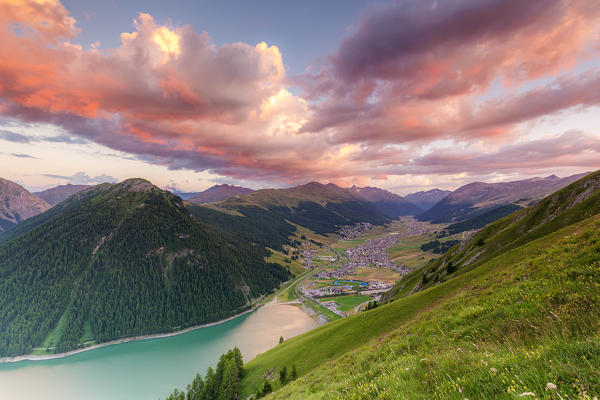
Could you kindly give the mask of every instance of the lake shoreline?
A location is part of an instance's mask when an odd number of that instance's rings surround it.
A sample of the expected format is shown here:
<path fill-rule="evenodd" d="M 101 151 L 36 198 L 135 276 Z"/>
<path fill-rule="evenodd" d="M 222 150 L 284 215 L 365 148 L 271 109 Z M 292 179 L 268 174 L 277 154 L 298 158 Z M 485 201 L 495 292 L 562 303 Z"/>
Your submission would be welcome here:
<path fill-rule="evenodd" d="M 105 347 L 131 342 L 170 337 L 184 334 L 195 330 L 218 325 L 225 323 L 250 313 L 269 303 L 257 306 L 222 320 L 186 328 L 185 329 L 173 332 L 152 334 L 148 335 L 141 335 L 123 338 L 101 343 L 86 347 L 73 350 L 67 352 L 45 355 L 36 355 L 32 354 L 10 357 L 0 357 L 0 364 L 21 362 L 22 361 L 43 361 L 68 357 L 77 354 Z"/>

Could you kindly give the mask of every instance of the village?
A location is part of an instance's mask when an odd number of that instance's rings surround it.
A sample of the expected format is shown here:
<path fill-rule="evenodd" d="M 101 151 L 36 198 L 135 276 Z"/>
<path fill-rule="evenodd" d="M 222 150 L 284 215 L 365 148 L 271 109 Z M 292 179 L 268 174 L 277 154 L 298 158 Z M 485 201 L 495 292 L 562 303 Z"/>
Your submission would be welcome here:
<path fill-rule="evenodd" d="M 324 255 L 313 249 L 305 249 L 302 253 L 305 268 L 315 271 L 298 288 L 301 294 L 340 316 L 347 316 L 357 311 L 360 305 L 372 301 L 380 301 L 384 293 L 392 289 L 394 282 L 412 270 L 401 263 L 390 261 L 388 254 L 388 249 L 396 244 L 401 237 L 424 234 L 427 230 L 418 221 L 407 221 L 403 226 L 400 232 L 391 232 L 382 237 L 377 237 L 355 247 L 351 247 L 340 253 L 328 246 L 333 256 Z M 348 242 L 367 235 L 374 227 L 368 223 L 363 223 L 351 226 L 343 226 L 338 231 L 342 242 Z M 350 303 L 356 303 L 365 300 L 349 311 L 342 311 L 339 303 L 341 298 Z"/>

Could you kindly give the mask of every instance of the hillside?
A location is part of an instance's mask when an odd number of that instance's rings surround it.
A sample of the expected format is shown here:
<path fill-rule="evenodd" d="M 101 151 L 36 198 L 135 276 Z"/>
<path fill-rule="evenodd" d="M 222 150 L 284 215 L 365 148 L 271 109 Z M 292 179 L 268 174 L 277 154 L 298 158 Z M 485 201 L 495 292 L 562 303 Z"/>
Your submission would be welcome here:
<path fill-rule="evenodd" d="M 554 175 L 543 178 L 533 178 L 521 181 L 492 183 L 474 182 L 463 186 L 449 194 L 427 211 L 419 216 L 420 220 L 437 223 L 450 222 L 459 222 L 474 217 L 500 205 L 512 204 L 527 206 L 564 187 L 576 181 L 587 174 L 583 173 L 563 178 L 559 178 Z"/>
<path fill-rule="evenodd" d="M 32 194 L 19 185 L 10 181 L 0 178 L 0 232 L 6 231 L 17 224 L 25 220 L 43 212 L 49 209 L 50 205 L 40 198 Z"/>
<path fill-rule="evenodd" d="M 245 188 L 240 186 L 224 184 L 219 185 L 215 185 L 208 189 L 188 197 L 187 199 L 191 202 L 196 204 L 200 204 L 216 202 L 222 201 L 239 195 L 247 194 L 253 192 L 253 189 Z"/>
<path fill-rule="evenodd" d="M 598 250 L 600 219 L 596 216 L 506 253 L 461 276 L 429 289 L 355 316 L 334 322 L 292 339 L 259 356 L 245 366 L 242 398 L 260 386 L 266 369 L 295 365 L 300 377 L 281 388 L 277 381 L 272 381 L 275 391 L 265 399 L 467 399 L 560 398 L 590 399 L 599 395 L 597 366 L 600 362 L 600 291 L 600 257 Z"/>
<path fill-rule="evenodd" d="M 597 366 L 600 362 L 600 234 L 600 172 L 597 172 L 548 197 L 533 207 L 514 213 L 483 230 L 484 244 L 478 245 L 477 235 L 473 240 L 477 246 L 486 248 L 476 259 L 469 267 L 429 288 L 394 300 L 375 309 L 333 322 L 285 342 L 247 363 L 242 384 L 242 398 L 262 387 L 266 371 L 296 366 L 300 378 L 282 387 L 278 381 L 271 381 L 275 391 L 266 399 L 440 399 L 537 398 L 592 398 L 599 395 Z M 468 244 L 461 254 L 469 253 Z M 452 258 L 453 248 L 446 256 Z"/>
<path fill-rule="evenodd" d="M 510 214 L 523 208 L 515 204 L 508 204 L 490 208 L 490 209 L 469 219 L 449 225 L 443 230 L 442 234 L 443 236 L 452 235 L 472 230 L 478 230 L 495 221 Z"/>
<path fill-rule="evenodd" d="M 591 174 L 547 197 L 533 206 L 514 213 L 488 226 L 480 231 L 469 240 L 449 251 L 441 258 L 427 267 L 422 281 L 418 284 L 418 288 L 429 286 L 447 278 L 451 274 L 464 269 L 470 269 L 507 251 L 544 236 L 564 227 L 600 213 L 600 171 Z"/>
<path fill-rule="evenodd" d="M 369 222 L 375 224 L 382 224 L 388 221 L 385 215 L 373 204 L 349 190 L 330 184 L 325 185 L 314 182 L 287 189 L 264 189 L 206 206 L 193 205 L 188 203 L 187 207 L 193 215 L 202 221 L 229 229 L 249 240 L 276 249 L 280 249 L 297 228 L 293 224 L 302 226 L 320 234 L 335 233 L 341 226 L 354 224 L 360 222 Z"/>
<path fill-rule="evenodd" d="M 421 210 L 426 211 L 428 210 L 437 203 L 452 192 L 448 190 L 441 190 L 436 188 L 428 191 L 421 191 L 403 196 L 406 200 L 420 208 Z"/>
<path fill-rule="evenodd" d="M 395 219 L 401 216 L 420 214 L 422 211 L 419 207 L 409 202 L 402 197 L 388 191 L 374 187 L 362 187 L 352 186 L 350 190 L 372 203 L 388 218 Z"/>
<path fill-rule="evenodd" d="M 289 277 L 289 273 L 277 265 L 264 262 L 266 249 L 251 244 L 230 233 L 199 222 L 188 213 L 179 197 L 163 191 L 142 179 L 131 179 L 118 184 L 104 184 L 79 192 L 55 208 L 30 220 L 26 229 L 0 246 L 0 356 L 28 354 L 37 346 L 51 352 L 76 348 L 82 343 L 98 343 L 127 336 L 171 331 L 225 318 L 248 308 L 252 300 L 272 290 Z"/>
<path fill-rule="evenodd" d="M 33 193 L 42 199 L 52 206 L 56 205 L 67 199 L 67 198 L 80 191 L 92 187 L 89 185 L 76 185 L 68 184 L 66 185 L 62 185 L 39 192 Z"/>

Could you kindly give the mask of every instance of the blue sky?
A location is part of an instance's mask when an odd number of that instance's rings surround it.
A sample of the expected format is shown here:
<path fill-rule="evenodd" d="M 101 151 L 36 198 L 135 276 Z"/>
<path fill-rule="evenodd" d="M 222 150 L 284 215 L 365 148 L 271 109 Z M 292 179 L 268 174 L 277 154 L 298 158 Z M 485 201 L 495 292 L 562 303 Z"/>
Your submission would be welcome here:
<path fill-rule="evenodd" d="M 265 40 L 269 45 L 277 45 L 282 53 L 289 74 L 299 74 L 321 57 L 326 56 L 334 52 L 343 36 L 351 32 L 353 26 L 368 7 L 369 2 L 352 0 L 302 1 L 261 0 L 245 1 L 222 0 L 218 1 L 156 1 L 115 1 L 67 0 L 62 2 L 75 18 L 82 31 L 79 35 L 78 43 L 89 44 L 99 41 L 103 47 L 119 47 L 119 37 L 114 32 L 132 32 L 132 20 L 140 11 L 153 15 L 157 22 L 179 26 L 193 24 L 195 31 L 207 31 L 216 45 L 238 42 L 256 44 Z"/>

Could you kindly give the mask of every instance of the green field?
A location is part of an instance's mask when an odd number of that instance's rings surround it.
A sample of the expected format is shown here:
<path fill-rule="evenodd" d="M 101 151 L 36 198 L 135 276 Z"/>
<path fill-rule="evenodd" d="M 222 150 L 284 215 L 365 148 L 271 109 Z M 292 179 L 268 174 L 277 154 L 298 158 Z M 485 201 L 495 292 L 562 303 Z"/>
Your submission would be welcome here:
<path fill-rule="evenodd" d="M 357 306 L 371 300 L 371 296 L 365 295 L 349 295 L 345 296 L 341 296 L 325 298 L 319 299 L 322 301 L 335 301 L 339 305 L 338 310 L 345 312 L 353 310 Z"/>

